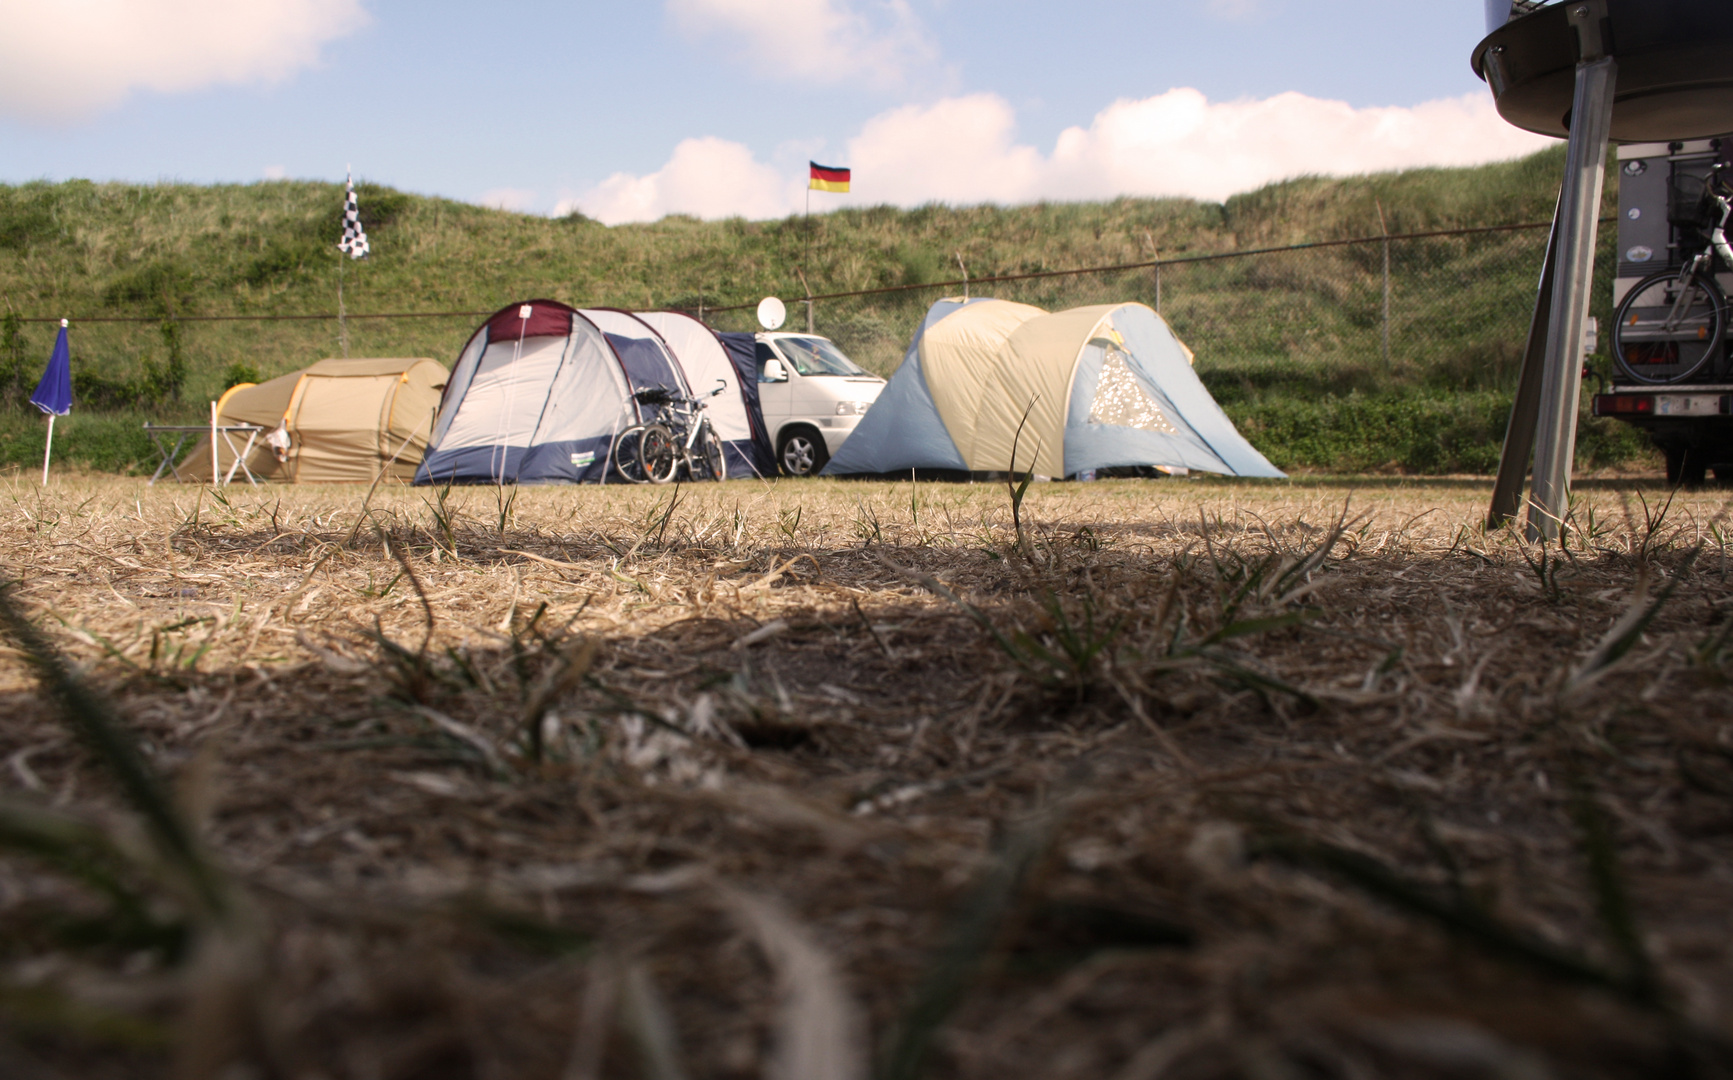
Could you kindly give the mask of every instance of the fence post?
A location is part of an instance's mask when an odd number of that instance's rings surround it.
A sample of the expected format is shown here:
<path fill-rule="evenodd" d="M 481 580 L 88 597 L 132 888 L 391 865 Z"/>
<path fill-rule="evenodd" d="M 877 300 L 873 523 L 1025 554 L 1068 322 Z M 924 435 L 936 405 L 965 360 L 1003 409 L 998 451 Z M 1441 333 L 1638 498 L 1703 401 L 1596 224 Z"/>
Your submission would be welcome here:
<path fill-rule="evenodd" d="M 1151 233 L 1146 228 L 1145 237 L 1150 249 L 1150 258 L 1152 262 L 1154 290 L 1154 309 L 1159 315 L 1161 304 L 1161 262 L 1159 256 L 1159 249 L 1154 245 Z"/>
<path fill-rule="evenodd" d="M 964 299 L 966 303 L 970 298 L 970 289 L 968 272 L 960 251 L 954 253 L 955 257 L 963 275 L 964 293 Z"/>
<path fill-rule="evenodd" d="M 1391 373 L 1392 367 L 1390 348 L 1390 317 L 1391 295 L 1390 272 L 1390 239 L 1381 205 L 1381 200 L 1374 198 L 1380 224 L 1380 232 L 1383 237 L 1382 246 L 1382 309 L 1381 354 L 1384 367 L 1387 374 Z"/>
<path fill-rule="evenodd" d="M 796 270 L 802 283 L 806 298 L 803 302 L 806 308 L 806 332 L 814 335 L 814 303 L 810 288 L 803 270 Z"/>

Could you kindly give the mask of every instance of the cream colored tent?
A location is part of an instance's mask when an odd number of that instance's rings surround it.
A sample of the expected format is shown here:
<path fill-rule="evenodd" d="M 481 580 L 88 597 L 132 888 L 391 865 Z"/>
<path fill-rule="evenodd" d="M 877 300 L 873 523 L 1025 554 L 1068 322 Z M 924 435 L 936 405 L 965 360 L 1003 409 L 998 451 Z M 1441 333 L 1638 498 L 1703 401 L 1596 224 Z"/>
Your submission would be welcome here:
<path fill-rule="evenodd" d="M 227 391 L 217 404 L 221 424 L 254 424 L 287 439 L 286 451 L 273 446 L 261 435 L 248 458 L 248 468 L 258 479 L 300 483 L 372 483 L 384 467 L 387 479 L 411 481 L 425 449 L 448 373 L 443 364 L 424 359 L 327 359 L 301 370 L 258 384 L 242 384 Z M 176 470 L 182 480 L 210 483 L 211 456 L 208 435 Z M 226 475 L 235 458 L 227 439 L 218 437 L 218 466 Z M 235 446 L 245 446 L 244 436 L 235 436 Z"/>
<path fill-rule="evenodd" d="M 1153 309 L 1132 302 L 1049 312 L 1027 305 L 991 299 L 945 299 L 934 303 L 896 373 L 825 471 L 829 474 L 901 474 L 912 468 L 970 472 L 1028 471 L 1052 477 L 1074 476 L 1103 468 L 1131 466 L 1180 467 L 1240 476 L 1279 477 L 1283 475 L 1238 433 L 1193 371 L 1191 353 Z"/>

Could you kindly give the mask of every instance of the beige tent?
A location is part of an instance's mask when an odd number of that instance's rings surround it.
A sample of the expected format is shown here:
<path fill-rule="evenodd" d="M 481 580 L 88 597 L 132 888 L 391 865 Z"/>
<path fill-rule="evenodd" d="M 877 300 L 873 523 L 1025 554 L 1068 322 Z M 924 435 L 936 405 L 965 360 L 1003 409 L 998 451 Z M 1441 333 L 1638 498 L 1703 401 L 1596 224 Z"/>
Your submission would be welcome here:
<path fill-rule="evenodd" d="M 934 303 L 896 373 L 826 468 L 826 474 L 905 474 L 912 468 L 974 473 L 1027 471 L 1051 477 L 1084 476 L 1099 469 L 1128 467 L 1185 468 L 1242 476 L 1277 477 L 1284 475 L 1240 435 L 1193 371 L 1193 355 L 1154 310 L 1139 303 L 1106 304 L 1051 313 L 1026 305 L 993 299 L 946 298 Z"/>
<path fill-rule="evenodd" d="M 300 483 L 372 483 L 384 467 L 387 479 L 410 481 L 423 455 L 448 374 L 443 364 L 424 359 L 326 359 L 302 370 L 258 384 L 242 384 L 228 390 L 217 404 L 221 424 L 251 424 L 264 428 L 247 460 L 248 468 L 258 479 Z M 208 435 L 176 470 L 182 480 L 210 483 L 211 455 Z M 226 475 L 235 458 L 226 438 L 218 437 L 218 466 Z M 272 432 L 279 445 L 287 435 L 286 450 L 266 442 Z M 245 434 L 231 436 L 236 447 L 245 447 Z"/>

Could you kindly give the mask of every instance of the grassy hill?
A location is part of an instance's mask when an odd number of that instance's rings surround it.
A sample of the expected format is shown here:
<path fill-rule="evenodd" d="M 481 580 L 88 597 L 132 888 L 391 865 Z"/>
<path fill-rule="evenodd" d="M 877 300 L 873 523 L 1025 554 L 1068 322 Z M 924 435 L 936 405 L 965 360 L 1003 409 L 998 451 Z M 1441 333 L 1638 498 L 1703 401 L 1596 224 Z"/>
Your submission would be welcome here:
<path fill-rule="evenodd" d="M 550 220 L 363 184 L 357 190 L 375 255 L 358 265 L 338 256 L 342 186 L 285 180 L 241 185 L 38 183 L 0 187 L 0 395 L 15 403 L 28 393 L 52 342 L 53 326 L 9 317 L 72 317 L 82 403 L 69 424 L 65 454 L 114 469 L 145 458 L 136 426 L 141 418 L 197 420 L 231 380 L 282 373 L 341 350 L 335 321 L 176 321 L 189 316 L 321 316 L 337 310 L 339 281 L 348 313 L 489 311 L 522 298 L 549 297 L 581 306 L 713 308 L 804 295 L 801 271 L 814 294 L 954 280 L 962 263 L 973 277 L 1119 263 L 1378 234 L 1381 220 L 1394 233 L 1531 222 L 1549 218 L 1563 155 L 1555 151 L 1477 169 L 1435 169 L 1344 179 L 1300 178 L 1216 203 L 1164 198 L 1005 207 L 875 207 L 761 222 L 670 217 L 652 224 L 606 227 L 577 215 Z M 1394 464 L 1426 470 L 1485 466 L 1488 423 L 1499 431 L 1545 236 L 1530 234 L 1394 245 L 1393 279 L 1405 284 L 1389 362 L 1368 355 L 1381 301 L 1378 245 L 1165 268 L 1162 311 L 1199 352 L 1199 370 L 1233 415 L 1285 464 L 1354 467 Z M 818 304 L 815 325 L 873 370 L 890 372 L 935 290 Z M 349 355 L 427 355 L 449 363 L 479 320 L 469 316 L 347 322 Z M 1153 275 L 1139 273 L 1045 280 L 978 291 L 1058 307 L 1112 299 L 1154 301 Z M 40 430 L 30 417 L 0 409 L 0 461 L 27 461 L 40 451 Z M 1387 431 L 1427 431 L 1418 447 L 1397 445 L 1359 420 L 1394 406 L 1405 417 L 1423 400 L 1433 423 L 1383 423 Z M 1326 405 L 1339 438 L 1289 435 Z M 747 310 L 714 315 L 723 328 L 751 328 Z M 1591 435 L 1588 453 L 1630 453 Z M 103 317 L 142 317 L 143 323 L 102 323 Z"/>

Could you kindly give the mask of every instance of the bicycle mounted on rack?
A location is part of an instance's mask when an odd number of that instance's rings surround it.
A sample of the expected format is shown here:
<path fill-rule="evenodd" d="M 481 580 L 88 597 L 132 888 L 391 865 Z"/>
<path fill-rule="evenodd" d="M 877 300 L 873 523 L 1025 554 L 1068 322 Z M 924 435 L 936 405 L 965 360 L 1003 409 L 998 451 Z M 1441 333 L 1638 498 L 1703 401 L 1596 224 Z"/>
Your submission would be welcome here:
<path fill-rule="evenodd" d="M 1684 382 L 1725 358 L 1726 300 L 1714 272 L 1733 269 L 1733 252 L 1724 233 L 1733 207 L 1733 165 L 1717 162 L 1701 182 L 1690 176 L 1672 178 L 1669 223 L 1687 230 L 1701 230 L 1708 235 L 1701 251 L 1685 260 L 1678 272 L 1662 271 L 1641 279 L 1626 295 L 1614 315 L 1614 360 L 1621 374 L 1637 382 L 1660 385 Z"/>
<path fill-rule="evenodd" d="M 726 391 L 726 381 L 719 379 L 717 389 L 700 396 L 685 397 L 661 385 L 636 390 L 632 396 L 640 406 L 655 409 L 654 420 L 626 427 L 614 440 L 613 459 L 617 473 L 631 483 L 668 483 L 682 474 L 689 480 L 726 480 L 726 465 L 721 443 L 708 418 L 702 415 L 709 399 Z"/>

